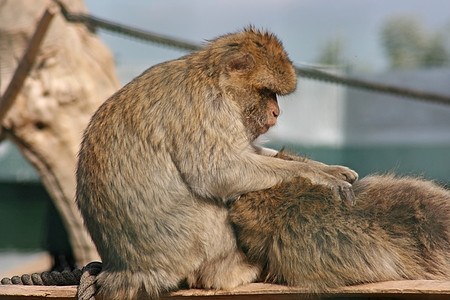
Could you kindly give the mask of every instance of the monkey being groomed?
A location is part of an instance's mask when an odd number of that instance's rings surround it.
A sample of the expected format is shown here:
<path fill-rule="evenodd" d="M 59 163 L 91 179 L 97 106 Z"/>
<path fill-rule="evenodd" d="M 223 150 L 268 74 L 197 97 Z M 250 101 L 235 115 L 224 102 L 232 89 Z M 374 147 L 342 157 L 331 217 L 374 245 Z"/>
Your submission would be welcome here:
<path fill-rule="evenodd" d="M 341 286 L 380 281 L 410 279 L 450 279 L 450 192 L 432 182 L 413 178 L 397 178 L 391 175 L 368 176 L 353 184 L 356 201 L 355 206 L 337 204 L 333 199 L 334 195 L 329 191 L 302 178 L 291 179 L 269 189 L 246 194 L 230 206 L 230 218 L 236 229 L 238 242 L 252 263 L 259 264 L 263 270 L 261 279 L 265 281 L 303 287 L 314 292 L 321 292 Z M 303 159 L 280 153 L 279 156 L 286 159 Z"/>
<path fill-rule="evenodd" d="M 274 158 L 275 152 L 254 146 L 254 140 L 276 123 L 279 112 L 276 96 L 292 93 L 296 86 L 296 73 L 279 40 L 273 34 L 249 28 L 244 31 L 223 36 L 209 42 L 202 50 L 172 61 L 153 66 L 121 89 L 102 104 L 92 118 L 84 134 L 78 160 L 76 200 L 84 220 L 103 262 L 102 272 L 97 277 L 97 299 L 118 299 L 155 298 L 163 293 L 177 288 L 180 282 L 186 281 L 189 286 L 223 289 L 254 281 L 259 276 L 260 266 L 248 262 L 244 254 L 237 248 L 235 235 L 228 218 L 227 203 L 248 192 L 269 188 L 287 179 L 300 176 L 331 192 L 337 201 L 353 202 L 354 198 L 351 185 L 359 176 L 353 171 L 343 166 L 332 166 L 310 161 L 291 161 Z"/>

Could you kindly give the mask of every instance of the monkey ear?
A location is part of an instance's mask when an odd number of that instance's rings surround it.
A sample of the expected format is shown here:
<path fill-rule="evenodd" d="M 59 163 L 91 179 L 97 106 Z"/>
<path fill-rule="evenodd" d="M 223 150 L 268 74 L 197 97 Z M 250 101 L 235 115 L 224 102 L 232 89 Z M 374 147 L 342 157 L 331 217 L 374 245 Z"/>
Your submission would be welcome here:
<path fill-rule="evenodd" d="M 255 63 L 253 56 L 250 54 L 246 53 L 233 58 L 229 61 L 228 62 L 226 66 L 226 70 L 229 72 L 238 72 L 242 73 L 246 72 L 250 70 L 254 67 Z"/>

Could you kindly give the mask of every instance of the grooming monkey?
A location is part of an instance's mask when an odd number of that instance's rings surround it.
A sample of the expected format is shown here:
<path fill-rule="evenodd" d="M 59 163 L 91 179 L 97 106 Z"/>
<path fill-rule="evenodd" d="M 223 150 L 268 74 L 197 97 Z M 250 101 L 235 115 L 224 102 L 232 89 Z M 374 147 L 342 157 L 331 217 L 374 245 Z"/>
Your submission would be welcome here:
<path fill-rule="evenodd" d="M 410 279 L 450 279 L 450 192 L 432 182 L 413 178 L 397 178 L 392 175 L 377 176 L 371 175 L 353 183 L 357 206 L 336 205 L 333 194 L 322 186 L 313 184 L 306 178 L 294 178 L 265 190 L 248 193 L 230 205 L 230 218 L 236 229 L 238 241 L 251 263 L 259 265 L 262 269 L 262 280 L 307 288 L 313 292 L 321 292 L 341 286 L 380 281 Z M 276 157 L 294 160 L 304 159 L 280 153 Z"/>
<path fill-rule="evenodd" d="M 190 286 L 225 289 L 253 281 L 259 276 L 260 266 L 249 263 L 236 245 L 235 235 L 228 218 L 227 203 L 245 193 L 268 188 L 290 178 L 299 177 L 318 185 L 333 194 L 335 199 L 350 202 L 354 200 L 351 184 L 357 179 L 357 174 L 348 168 L 311 162 L 288 161 L 273 157 L 273 151 L 255 146 L 252 142 L 276 123 L 279 112 L 276 96 L 291 93 L 296 88 L 296 74 L 280 41 L 273 35 L 250 27 L 241 32 L 220 37 L 208 43 L 202 50 L 178 59 L 157 65 L 147 70 L 108 99 L 93 116 L 84 134 L 78 160 L 76 200 L 87 227 L 103 261 L 103 268 L 97 279 L 97 298 L 114 299 L 153 298 L 176 287 L 185 280 Z"/>

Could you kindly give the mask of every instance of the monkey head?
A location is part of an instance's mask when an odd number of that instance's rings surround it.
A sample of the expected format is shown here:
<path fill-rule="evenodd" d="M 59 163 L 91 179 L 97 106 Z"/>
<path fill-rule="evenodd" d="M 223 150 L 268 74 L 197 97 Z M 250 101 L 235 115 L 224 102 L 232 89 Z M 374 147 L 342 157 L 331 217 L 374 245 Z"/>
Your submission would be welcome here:
<path fill-rule="evenodd" d="M 285 95 L 294 91 L 296 87 L 296 74 L 291 62 L 281 43 L 275 35 L 249 27 L 243 31 L 235 34 L 220 37 L 205 47 L 213 59 L 210 64 L 216 66 L 215 70 L 220 70 L 218 77 L 218 85 L 225 96 L 233 101 L 240 109 L 244 124 L 251 140 L 268 131 L 271 126 L 275 125 L 280 112 L 277 101 L 277 95 Z"/>

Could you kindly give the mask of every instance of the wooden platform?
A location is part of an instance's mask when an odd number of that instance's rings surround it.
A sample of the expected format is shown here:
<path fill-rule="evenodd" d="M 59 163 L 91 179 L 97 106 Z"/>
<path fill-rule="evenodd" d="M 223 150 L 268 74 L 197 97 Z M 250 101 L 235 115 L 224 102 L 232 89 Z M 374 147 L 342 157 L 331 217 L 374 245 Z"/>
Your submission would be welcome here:
<path fill-rule="evenodd" d="M 178 291 L 162 298 L 171 300 L 210 299 L 216 299 L 225 300 L 229 299 L 238 300 L 260 299 L 265 300 L 288 300 L 311 299 L 340 299 L 344 298 L 359 299 L 410 299 L 425 300 L 429 299 L 446 300 L 450 299 L 450 281 L 422 280 L 416 280 L 412 281 L 392 281 L 361 285 L 336 289 L 329 293 L 318 295 L 312 295 L 304 289 L 269 284 L 257 283 L 242 286 L 230 291 L 202 290 L 195 289 Z M 37 286 L 0 285 L 0 300 L 39 299 L 76 299 L 76 286 L 68 286 L 64 287 L 52 286 L 47 287 Z"/>

